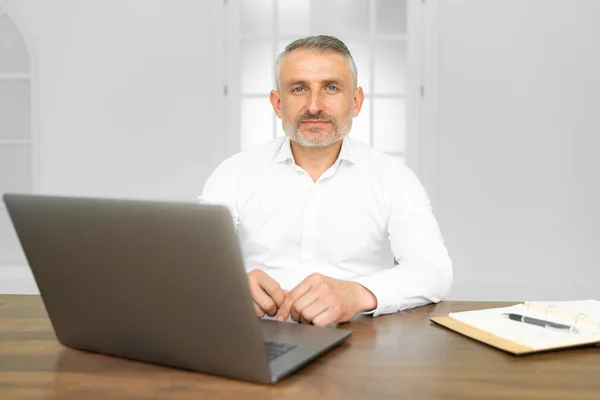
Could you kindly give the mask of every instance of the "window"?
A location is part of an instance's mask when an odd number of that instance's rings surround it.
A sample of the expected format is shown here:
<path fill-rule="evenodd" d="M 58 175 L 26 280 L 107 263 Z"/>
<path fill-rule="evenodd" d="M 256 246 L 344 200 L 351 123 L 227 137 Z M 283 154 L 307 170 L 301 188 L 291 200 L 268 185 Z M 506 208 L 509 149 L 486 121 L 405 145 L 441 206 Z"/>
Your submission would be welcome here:
<path fill-rule="evenodd" d="M 29 193 L 33 191 L 34 169 L 33 170 L 34 146 L 32 132 L 32 117 L 31 76 L 30 61 L 26 45 L 18 28 L 8 14 L 0 7 L 0 194 L 11 192 Z M 4 205 L 0 200 L 0 265 L 17 265 L 26 264 L 25 258 Z"/>
<path fill-rule="evenodd" d="M 404 162 L 406 149 L 406 114 L 407 0 L 231 0 L 227 3 L 229 19 L 228 77 L 230 138 L 232 145 L 231 152 L 248 149 L 260 143 L 284 134 L 279 119 L 275 116 L 269 101 L 269 93 L 274 87 L 274 64 L 277 56 L 289 42 L 303 36 L 325 34 L 336 36 L 346 44 L 351 52 L 358 68 L 358 82 L 365 92 L 365 100 L 360 115 L 355 119 L 350 136 L 368 143 L 376 149 L 388 153 Z"/>

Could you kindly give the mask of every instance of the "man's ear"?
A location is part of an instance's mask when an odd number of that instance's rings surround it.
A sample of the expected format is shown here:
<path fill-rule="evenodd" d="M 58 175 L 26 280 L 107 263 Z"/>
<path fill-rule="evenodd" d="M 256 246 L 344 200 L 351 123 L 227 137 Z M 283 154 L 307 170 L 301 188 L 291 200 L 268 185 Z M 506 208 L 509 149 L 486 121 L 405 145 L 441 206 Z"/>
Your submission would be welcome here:
<path fill-rule="evenodd" d="M 281 107 L 281 98 L 279 92 L 276 90 L 272 90 L 270 94 L 270 101 L 276 114 L 280 119 L 282 118 Z"/>
<path fill-rule="evenodd" d="M 353 105 L 353 117 L 357 117 L 358 116 L 363 104 L 364 100 L 364 93 L 362 87 L 358 87 L 354 90 Z"/>

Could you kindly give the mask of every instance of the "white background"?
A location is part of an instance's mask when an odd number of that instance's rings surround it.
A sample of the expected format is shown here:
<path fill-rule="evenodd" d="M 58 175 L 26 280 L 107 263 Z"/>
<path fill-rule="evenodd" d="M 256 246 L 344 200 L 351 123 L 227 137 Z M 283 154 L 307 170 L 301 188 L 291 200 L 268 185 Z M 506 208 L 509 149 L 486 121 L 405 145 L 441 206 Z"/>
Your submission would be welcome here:
<path fill-rule="evenodd" d="M 227 142 L 224 133 L 225 110 L 223 96 L 223 78 L 222 1 L 179 0 L 175 1 L 69 0 L 46 1 L 34 0 L 2 1 L 4 8 L 21 28 L 32 50 L 39 97 L 38 101 L 39 171 L 38 189 L 41 193 L 167 199 L 196 201 L 208 174 L 225 156 Z M 0 292 L 19 292 L 37 290 L 26 267 L 0 266 Z"/>
<path fill-rule="evenodd" d="M 595 156 L 599 148 L 600 38 L 600 2 L 548 0 L 448 0 L 426 2 L 428 68 L 417 160 L 412 165 L 426 185 L 455 266 L 455 284 L 450 299 L 503 300 L 600 298 L 598 258 L 600 181 L 600 162 Z M 227 116 L 222 94 L 223 85 L 222 1 L 78 1 L 3 0 L 2 4 L 24 29 L 34 52 L 39 93 L 37 134 L 40 140 L 39 191 L 53 193 L 194 200 L 209 173 L 227 153 L 227 142 L 223 127 Z M 36 291 L 25 268 L 0 267 L 0 292 Z"/>
<path fill-rule="evenodd" d="M 600 147 L 600 2 L 592 0 L 561 1 L 535 0 L 446 0 L 439 2 L 437 72 L 438 97 L 432 148 L 420 149 L 433 158 L 436 168 L 430 183 L 436 214 L 454 263 L 455 281 L 452 299 L 556 300 L 600 298 L 600 158 L 598 154 Z"/>

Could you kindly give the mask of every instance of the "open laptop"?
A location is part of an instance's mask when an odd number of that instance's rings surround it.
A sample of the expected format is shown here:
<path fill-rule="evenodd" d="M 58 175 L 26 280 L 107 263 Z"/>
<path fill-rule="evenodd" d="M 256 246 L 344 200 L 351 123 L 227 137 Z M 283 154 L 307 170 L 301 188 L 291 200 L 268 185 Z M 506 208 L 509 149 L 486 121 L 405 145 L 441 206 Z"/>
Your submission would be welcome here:
<path fill-rule="evenodd" d="M 229 210 L 225 206 L 145 201 L 12 194 L 5 194 L 4 200 L 39 289 L 57 337 L 63 346 L 261 383 L 274 383 L 340 343 L 350 335 L 349 331 L 331 327 L 321 328 L 310 325 L 256 319 L 240 250 Z"/>

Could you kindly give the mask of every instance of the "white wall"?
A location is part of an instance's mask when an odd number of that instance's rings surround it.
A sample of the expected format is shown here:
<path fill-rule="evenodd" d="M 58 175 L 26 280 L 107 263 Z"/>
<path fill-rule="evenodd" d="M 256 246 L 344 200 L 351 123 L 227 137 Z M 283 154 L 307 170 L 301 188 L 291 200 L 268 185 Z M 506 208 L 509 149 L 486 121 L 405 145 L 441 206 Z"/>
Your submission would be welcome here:
<path fill-rule="evenodd" d="M 451 299 L 475 299 L 522 300 L 600 298 L 600 244 L 600 117 L 600 2 L 593 0 L 564 1 L 560 0 L 446 0 L 438 2 L 438 112 L 433 136 L 435 147 L 426 150 L 436 155 L 434 187 L 435 210 L 454 262 L 455 283 Z"/>
<path fill-rule="evenodd" d="M 534 299 L 600 298 L 597 244 L 600 224 L 598 177 L 600 162 L 594 157 L 599 147 L 600 39 L 600 2 L 549 0 L 438 0 L 436 72 L 433 80 L 438 82 L 437 111 L 425 125 L 435 127 L 424 140 L 419 159 L 434 156 L 435 173 L 425 182 L 432 190 L 435 210 L 455 265 L 455 286 L 450 298 L 519 300 Z M 27 32 L 34 49 L 39 87 L 40 190 L 49 193 L 155 198 L 192 199 L 200 191 L 206 176 L 225 155 L 224 110 L 222 103 L 222 53 L 220 25 L 222 1 L 45 0 L 6 0 L 2 2 Z M 0 269 L 0 292 L 36 290 L 25 268 Z M 437 92 L 426 87 L 426 95 Z"/>
<path fill-rule="evenodd" d="M 149 1 L 119 0 L 87 1 L 75 0 L 6 0 L 1 3 L 24 31 L 32 48 L 39 94 L 38 103 L 39 166 L 38 187 L 41 193 L 181 200 L 195 201 L 209 173 L 226 155 L 226 121 L 223 94 L 223 69 L 222 0 L 159 0 Z M 36 290 L 26 267 L 0 267 L 0 293 Z"/>

